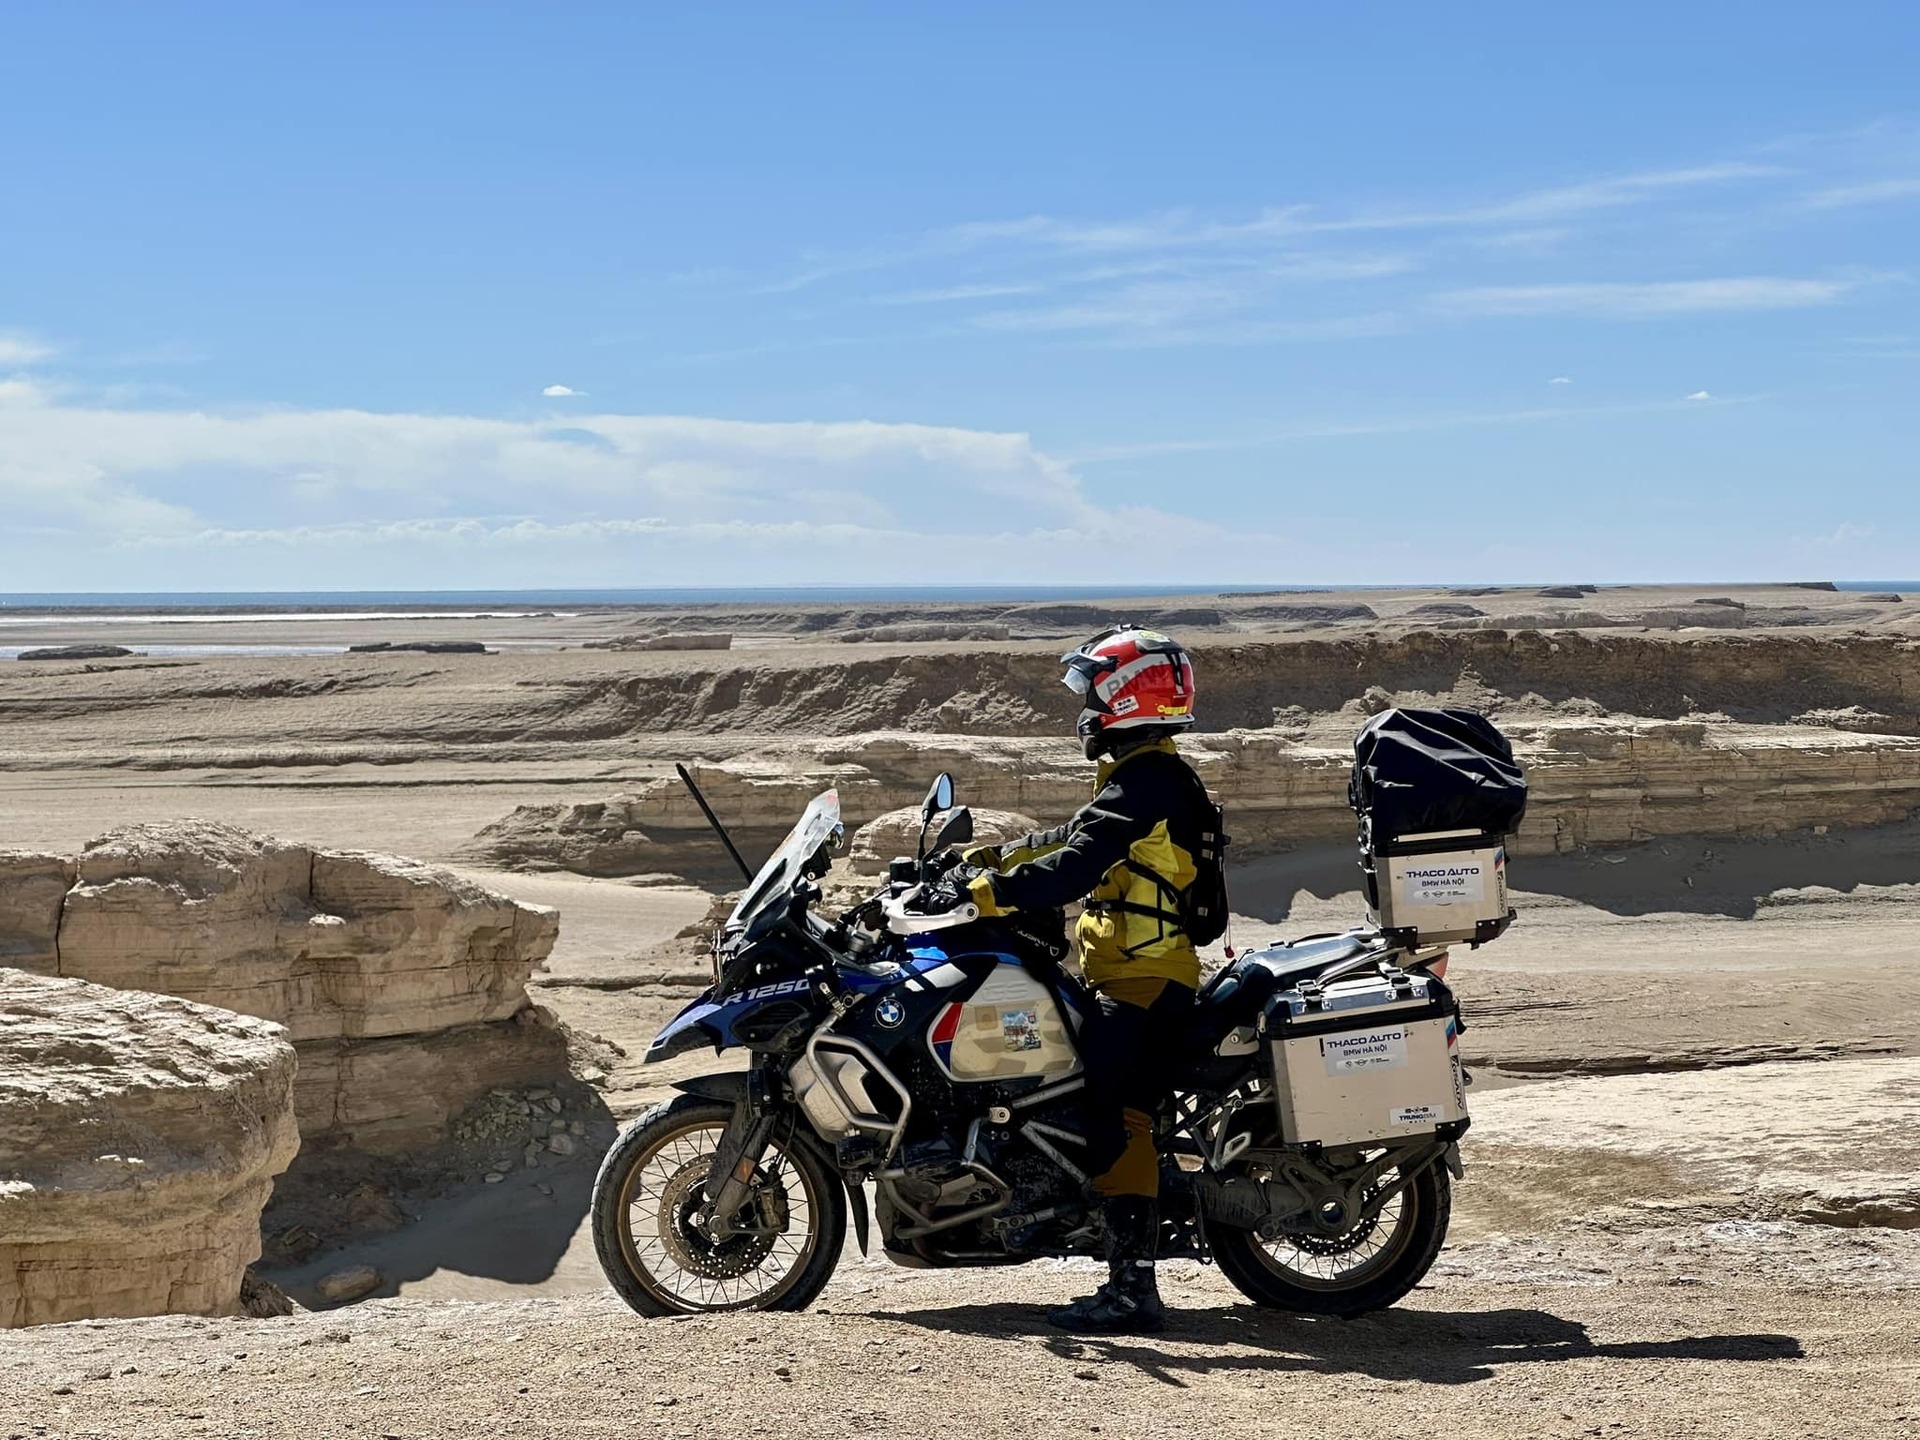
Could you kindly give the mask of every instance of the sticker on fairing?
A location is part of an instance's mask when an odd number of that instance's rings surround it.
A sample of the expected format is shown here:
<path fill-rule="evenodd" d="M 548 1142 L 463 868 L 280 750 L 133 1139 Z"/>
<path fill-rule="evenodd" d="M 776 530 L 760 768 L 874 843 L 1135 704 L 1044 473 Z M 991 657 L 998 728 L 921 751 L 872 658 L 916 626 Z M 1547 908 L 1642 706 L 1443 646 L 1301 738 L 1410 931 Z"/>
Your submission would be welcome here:
<path fill-rule="evenodd" d="M 1008 1051 L 1030 1051 L 1042 1048 L 1042 1040 L 1039 1029 L 1039 1011 L 1031 1009 L 1001 1010 L 1000 1015 L 1004 1047 Z"/>
<path fill-rule="evenodd" d="M 1407 1032 L 1403 1027 L 1380 1030 L 1323 1036 L 1320 1043 L 1327 1074 L 1335 1076 L 1375 1070 L 1406 1067 L 1409 1063 Z"/>
<path fill-rule="evenodd" d="M 1394 1107 L 1389 1112 L 1390 1123 L 1396 1126 L 1431 1124 L 1436 1125 L 1441 1121 L 1441 1112 L 1438 1106 L 1422 1106 Z"/>
<path fill-rule="evenodd" d="M 1486 865 L 1477 861 L 1459 863 L 1412 863 L 1399 873 L 1402 903 L 1424 905 L 1479 904 L 1485 899 Z"/>

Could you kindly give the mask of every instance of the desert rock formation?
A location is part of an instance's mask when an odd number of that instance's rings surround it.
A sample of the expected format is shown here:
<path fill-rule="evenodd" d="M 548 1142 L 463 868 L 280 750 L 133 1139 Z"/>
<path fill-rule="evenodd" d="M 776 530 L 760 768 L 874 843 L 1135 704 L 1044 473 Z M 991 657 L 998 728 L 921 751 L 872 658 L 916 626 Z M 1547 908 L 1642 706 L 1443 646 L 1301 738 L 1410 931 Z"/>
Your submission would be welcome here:
<path fill-rule="evenodd" d="M 0 1327 L 162 1313 L 237 1314 L 243 1271 L 260 1253 L 260 1210 L 298 1147 L 293 1110 L 295 1055 L 280 1026 L 179 999 L 0 969 Z"/>
<path fill-rule="evenodd" d="M 869 876 L 883 874 L 893 857 L 914 854 L 921 830 L 921 810 L 916 806 L 888 811 L 860 828 L 850 843 L 847 860 L 854 873 Z M 1041 827 L 1031 817 L 1014 812 L 981 807 L 969 807 L 973 822 L 973 844 L 995 844 L 1028 834 Z M 947 818 L 937 814 L 928 830 L 930 845 Z"/>
<path fill-rule="evenodd" d="M 309 848 L 207 822 L 184 821 L 128 827 L 95 840 L 76 858 L 0 852 L 0 953 L 17 966 L 127 989 L 153 990 L 284 1024 L 301 1055 L 297 1101 L 302 1135 L 309 1143 L 337 1141 L 375 1150 L 404 1147 L 432 1134 L 491 1085 L 551 1076 L 560 1067 L 557 1041 L 532 1012 L 525 983 L 550 952 L 559 928 L 555 911 L 521 904 L 435 868 L 393 856 Z"/>
<path fill-rule="evenodd" d="M 1746 837 L 1897 822 L 1920 807 L 1920 737 L 1852 734 L 1824 728 L 1627 719 L 1508 724 L 1533 788 L 1529 814 L 1515 844 L 1516 853 L 1551 853 L 1679 835 Z M 836 787 L 848 825 L 866 825 L 894 808 L 913 807 L 934 772 L 952 771 L 963 803 L 1060 822 L 1086 800 L 1091 771 L 1071 742 L 992 737 L 956 738 L 894 734 L 848 743 L 794 743 L 694 769 L 696 779 L 725 822 L 741 837 L 763 847 L 784 832 L 814 793 Z M 606 801 L 523 806 L 479 832 L 474 851 L 492 863 L 605 876 L 712 869 L 719 855 L 691 799 L 676 780 L 664 776 Z M 1352 839 L 1353 820 L 1345 799 L 1351 752 L 1342 745 L 1297 740 L 1270 729 L 1194 736 L 1182 746 L 1225 806 L 1239 853 Z"/>

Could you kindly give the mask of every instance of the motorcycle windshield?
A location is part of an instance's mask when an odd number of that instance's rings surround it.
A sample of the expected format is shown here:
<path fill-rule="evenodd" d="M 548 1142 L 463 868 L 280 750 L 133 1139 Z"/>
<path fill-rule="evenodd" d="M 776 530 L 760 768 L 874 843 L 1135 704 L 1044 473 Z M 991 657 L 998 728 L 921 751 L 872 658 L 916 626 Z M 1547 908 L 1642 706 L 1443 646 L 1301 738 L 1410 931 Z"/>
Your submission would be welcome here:
<path fill-rule="evenodd" d="M 816 797 L 809 805 L 800 820 L 754 878 L 727 921 L 727 930 L 745 929 L 766 908 L 788 894 L 806 862 L 842 827 L 837 790 L 829 790 Z"/>

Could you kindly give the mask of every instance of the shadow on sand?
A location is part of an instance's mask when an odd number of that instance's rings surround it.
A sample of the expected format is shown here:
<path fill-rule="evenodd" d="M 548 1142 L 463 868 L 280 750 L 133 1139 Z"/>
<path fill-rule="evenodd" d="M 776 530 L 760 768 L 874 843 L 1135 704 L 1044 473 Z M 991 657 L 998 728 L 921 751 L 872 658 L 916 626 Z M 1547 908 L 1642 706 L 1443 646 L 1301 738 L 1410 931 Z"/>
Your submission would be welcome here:
<path fill-rule="evenodd" d="M 619 1125 L 596 1093 L 569 1086 L 569 1116 L 585 1120 L 587 1132 L 572 1157 L 543 1156 L 533 1170 L 520 1159 L 495 1185 L 458 1175 L 443 1183 L 421 1184 L 418 1176 L 390 1171 L 383 1178 L 399 1197 L 405 1222 L 396 1228 L 361 1227 L 296 1266 L 261 1269 L 261 1273 L 310 1309 L 332 1308 L 312 1287 L 325 1275 L 350 1266 L 370 1265 L 381 1273 L 380 1287 L 355 1299 L 395 1297 L 403 1286 L 442 1271 L 514 1285 L 536 1285 L 553 1278 L 589 1211 L 594 1180 L 600 1158 L 616 1137 Z M 336 1195 L 342 1178 L 331 1181 Z"/>
<path fill-rule="evenodd" d="M 1523 910 L 1527 893 L 1557 896 L 1625 917 L 1679 912 L 1750 920 L 1775 891 L 1820 888 L 1846 894 L 1861 888 L 1920 884 L 1920 822 L 1910 820 L 1896 825 L 1753 840 L 1670 837 L 1621 848 L 1562 855 L 1516 856 L 1509 872 Z M 1363 922 L 1359 872 L 1353 847 L 1313 847 L 1236 862 L 1228 876 L 1236 914 L 1276 924 L 1287 921 L 1301 892 L 1326 901 L 1352 895 L 1355 925 Z"/>
<path fill-rule="evenodd" d="M 1495 1366 L 1548 1363 L 1588 1358 L 1760 1362 L 1803 1359 L 1804 1349 L 1796 1337 L 1773 1334 L 1700 1335 L 1657 1341 L 1595 1342 L 1583 1324 L 1537 1309 L 1448 1312 L 1399 1309 L 1345 1321 L 1236 1306 L 1174 1311 L 1164 1336 L 1108 1339 L 1064 1334 L 1047 1327 L 1034 1306 L 983 1304 L 910 1311 L 876 1312 L 878 1317 L 940 1331 L 1019 1341 L 1039 1338 L 1048 1350 L 1064 1358 L 1130 1366 L 1161 1383 L 1184 1388 L 1191 1379 L 1229 1371 L 1248 1373 L 1364 1373 L 1380 1379 L 1459 1385 L 1491 1378 Z M 1200 1347 L 1195 1354 L 1169 1353 L 1163 1340 Z"/>

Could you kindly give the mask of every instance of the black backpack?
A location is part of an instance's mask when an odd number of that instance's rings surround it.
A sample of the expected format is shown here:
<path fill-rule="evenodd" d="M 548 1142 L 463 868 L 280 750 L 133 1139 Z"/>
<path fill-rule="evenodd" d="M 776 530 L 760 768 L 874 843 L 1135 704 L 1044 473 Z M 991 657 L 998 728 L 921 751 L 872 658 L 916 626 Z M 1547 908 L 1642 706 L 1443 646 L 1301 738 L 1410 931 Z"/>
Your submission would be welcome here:
<path fill-rule="evenodd" d="M 1109 902 L 1110 908 L 1144 913 L 1175 921 L 1179 929 L 1197 946 L 1204 946 L 1224 936 L 1229 926 L 1229 902 L 1225 874 L 1225 853 L 1231 839 L 1226 832 L 1224 807 L 1217 803 L 1190 769 L 1202 816 L 1197 848 L 1192 856 L 1196 871 L 1192 884 L 1183 892 L 1149 866 L 1131 858 L 1124 862 L 1132 871 L 1153 883 L 1172 907 L 1171 912 L 1137 907 L 1121 902 Z"/>
<path fill-rule="evenodd" d="M 1215 801 L 1201 786 L 1200 792 L 1204 802 L 1206 816 L 1200 838 L 1200 850 L 1194 857 L 1197 873 L 1181 904 L 1183 927 L 1195 945 L 1207 945 L 1226 934 L 1229 921 L 1229 902 L 1225 872 L 1225 853 L 1231 837 L 1226 833 L 1224 807 Z"/>

